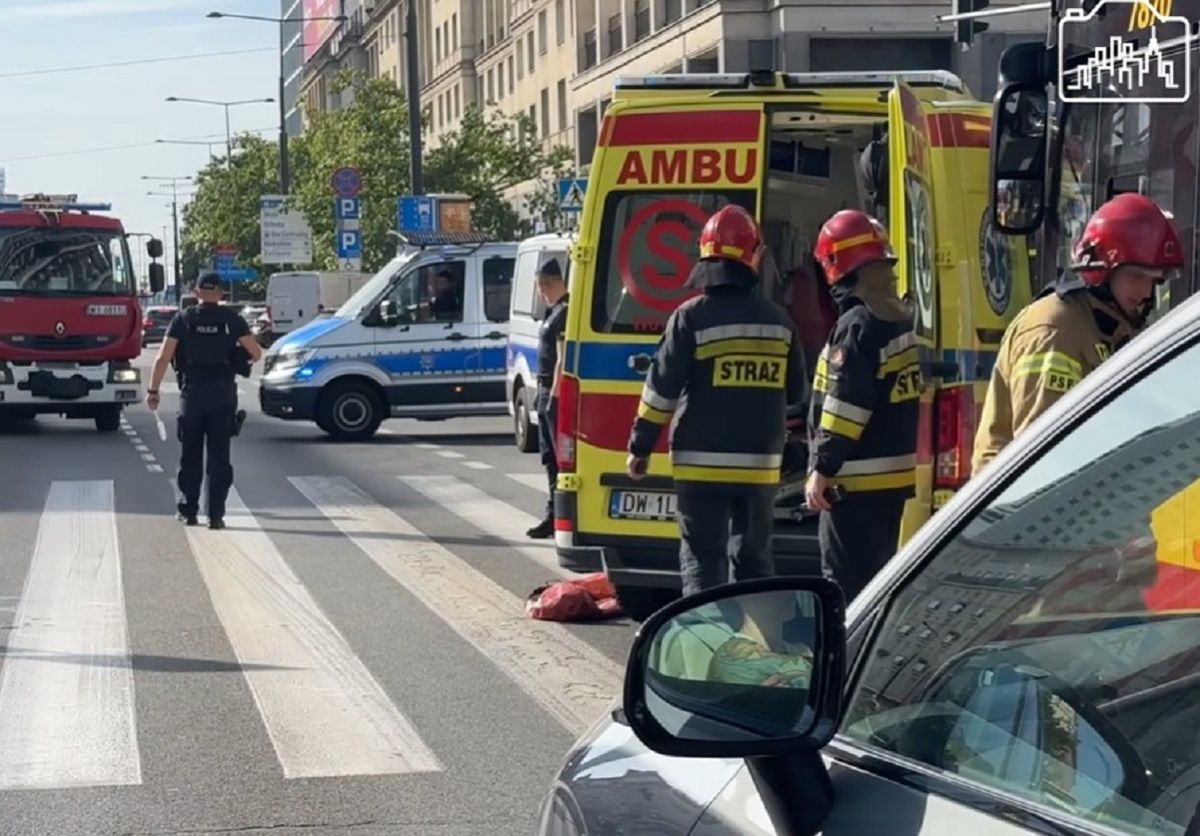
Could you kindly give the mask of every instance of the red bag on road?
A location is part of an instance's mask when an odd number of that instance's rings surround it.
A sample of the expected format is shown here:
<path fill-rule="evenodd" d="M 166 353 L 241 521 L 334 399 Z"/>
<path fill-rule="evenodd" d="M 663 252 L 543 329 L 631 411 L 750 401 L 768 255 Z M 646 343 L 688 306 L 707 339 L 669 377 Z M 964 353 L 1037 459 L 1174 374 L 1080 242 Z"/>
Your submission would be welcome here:
<path fill-rule="evenodd" d="M 533 590 L 526 603 L 526 614 L 533 619 L 565 622 L 594 620 L 619 616 L 623 614 L 616 599 L 615 589 L 603 573 L 593 573 L 579 578 L 551 583 Z"/>

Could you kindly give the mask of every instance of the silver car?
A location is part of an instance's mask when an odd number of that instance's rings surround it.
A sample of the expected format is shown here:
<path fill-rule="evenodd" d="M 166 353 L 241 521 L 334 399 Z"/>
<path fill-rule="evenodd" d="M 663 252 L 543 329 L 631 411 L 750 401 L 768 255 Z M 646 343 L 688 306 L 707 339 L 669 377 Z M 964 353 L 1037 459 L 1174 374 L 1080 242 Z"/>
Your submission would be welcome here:
<path fill-rule="evenodd" d="M 727 586 L 674 602 L 644 622 L 632 648 L 623 701 L 572 750 L 540 812 L 541 834 L 853 834 L 857 836 L 1060 833 L 1197 834 L 1200 823 L 1200 298 L 1192 298 L 1116 354 L 1029 429 L 940 511 L 843 614 L 840 591 L 821 578 L 775 578 Z"/>

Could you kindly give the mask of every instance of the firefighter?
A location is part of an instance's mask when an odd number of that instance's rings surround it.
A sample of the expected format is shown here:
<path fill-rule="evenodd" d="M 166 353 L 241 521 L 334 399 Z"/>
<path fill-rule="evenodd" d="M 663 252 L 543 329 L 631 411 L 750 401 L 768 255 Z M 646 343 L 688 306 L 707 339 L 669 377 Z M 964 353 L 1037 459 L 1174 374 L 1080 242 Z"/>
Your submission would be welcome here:
<path fill-rule="evenodd" d="M 242 316 L 221 305 L 221 281 L 217 272 L 205 272 L 198 277 L 194 291 L 201 304 L 178 313 L 172 321 L 156 359 L 147 393 L 147 406 L 156 411 L 160 402 L 159 387 L 169 365 L 176 359 L 180 377 L 180 407 L 176 431 L 182 447 L 177 479 L 177 517 L 187 525 L 196 526 L 202 479 L 207 474 L 207 510 L 210 529 L 224 529 L 225 502 L 234 477 L 230 457 L 230 440 L 235 431 L 237 404 L 236 373 L 249 374 L 248 364 L 259 360 L 263 353 Z M 204 461 L 207 444 L 207 467 Z"/>
<path fill-rule="evenodd" d="M 1155 286 L 1169 278 L 1169 273 L 1182 267 L 1182 249 L 1178 233 L 1170 217 L 1148 198 L 1134 192 L 1117 196 L 1095 211 L 1073 249 L 1072 269 L 1061 274 L 1059 281 L 1017 315 L 1007 329 L 999 347 L 975 440 L 972 467 L 976 473 L 1032 422 L 1103 361 L 1143 329 L 1154 303 Z"/>
<path fill-rule="evenodd" d="M 890 558 L 898 545 L 900 524 L 906 499 L 914 495 L 918 407 L 922 384 L 911 307 L 897 296 L 894 266 L 897 260 L 884 227 L 877 219 L 859 210 L 842 210 L 827 220 L 818 234 L 815 251 L 838 310 L 838 320 L 818 360 L 809 419 L 809 475 L 805 491 L 808 507 L 820 511 L 818 534 L 824 566 L 839 583 L 848 601 L 853 599 Z"/>
<path fill-rule="evenodd" d="M 755 292 L 764 248 L 758 225 L 746 210 L 731 204 L 711 215 L 700 234 L 700 257 L 686 284 L 703 292 L 679 306 L 670 318 L 645 382 L 628 449 L 627 472 L 632 479 L 640 480 L 664 426 L 675 417 L 669 438 L 681 542 L 679 554 L 684 595 L 729 582 L 730 563 L 736 580 L 768 576 L 774 571 L 770 540 L 786 432 L 785 419 L 788 402 L 799 402 L 808 394 L 804 360 L 794 327 L 785 311 Z"/>

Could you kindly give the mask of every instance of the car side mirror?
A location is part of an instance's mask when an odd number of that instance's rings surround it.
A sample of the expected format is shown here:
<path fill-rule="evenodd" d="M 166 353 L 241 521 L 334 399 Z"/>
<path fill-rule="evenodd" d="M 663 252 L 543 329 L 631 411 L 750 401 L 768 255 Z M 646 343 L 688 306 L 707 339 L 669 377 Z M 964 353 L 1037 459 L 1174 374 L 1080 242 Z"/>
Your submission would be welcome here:
<path fill-rule="evenodd" d="M 823 577 L 784 577 L 751 580 L 709 589 L 669 604 L 645 620 L 632 645 L 624 686 L 624 712 L 634 733 L 651 750 L 674 757 L 744 757 L 778 833 L 817 833 L 832 804 L 832 786 L 818 751 L 832 739 L 840 723 L 846 652 L 844 595 L 837 583 Z"/>
<path fill-rule="evenodd" d="M 147 242 L 146 247 L 148 255 L 152 259 L 157 259 L 163 256 L 164 251 L 163 242 L 159 239 L 151 237 Z"/>
<path fill-rule="evenodd" d="M 1000 231 L 1015 235 L 1031 234 L 1040 226 L 1045 212 L 1048 125 L 1048 97 L 1044 87 L 1030 82 L 1008 85 L 996 95 L 992 129 L 990 200 L 994 224 Z"/>
<path fill-rule="evenodd" d="M 151 292 L 155 294 L 162 292 L 165 286 L 165 267 L 159 263 L 152 263 L 148 265 L 148 275 Z"/>
<path fill-rule="evenodd" d="M 395 303 L 391 300 L 385 300 L 380 303 L 378 310 L 378 317 L 381 324 L 387 327 L 393 327 L 398 323 L 400 318 Z"/>

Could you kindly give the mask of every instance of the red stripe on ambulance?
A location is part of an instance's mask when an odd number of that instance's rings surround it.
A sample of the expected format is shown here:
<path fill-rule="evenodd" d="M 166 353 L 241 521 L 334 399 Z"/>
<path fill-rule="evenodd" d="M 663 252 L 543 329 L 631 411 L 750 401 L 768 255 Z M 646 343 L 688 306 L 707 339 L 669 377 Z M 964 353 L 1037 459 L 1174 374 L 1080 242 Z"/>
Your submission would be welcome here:
<path fill-rule="evenodd" d="M 757 143 L 761 140 L 762 116 L 761 110 L 736 110 L 730 111 L 693 110 L 687 111 L 624 114 L 612 120 L 610 130 L 601 132 L 599 145 L 626 146 L 702 144 L 711 145 L 734 143 Z"/>
<path fill-rule="evenodd" d="M 935 113 L 928 115 L 927 120 L 931 145 L 937 147 L 990 148 L 991 121 L 989 117 L 950 113 Z"/>
<path fill-rule="evenodd" d="M 640 395 L 583 392 L 580 399 L 578 439 L 600 449 L 624 451 L 627 447 L 640 400 Z M 668 450 L 668 433 L 665 427 L 653 452 L 665 454 Z"/>

